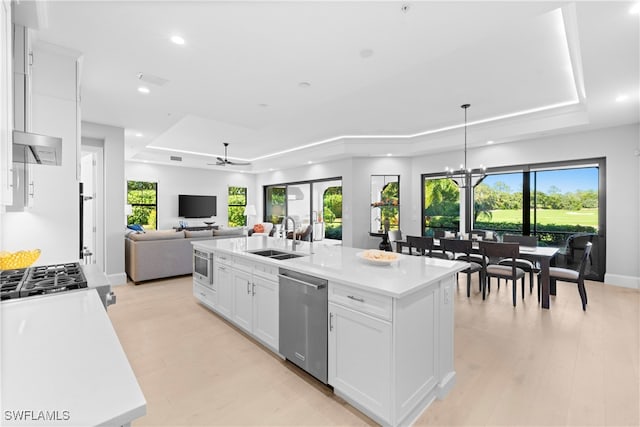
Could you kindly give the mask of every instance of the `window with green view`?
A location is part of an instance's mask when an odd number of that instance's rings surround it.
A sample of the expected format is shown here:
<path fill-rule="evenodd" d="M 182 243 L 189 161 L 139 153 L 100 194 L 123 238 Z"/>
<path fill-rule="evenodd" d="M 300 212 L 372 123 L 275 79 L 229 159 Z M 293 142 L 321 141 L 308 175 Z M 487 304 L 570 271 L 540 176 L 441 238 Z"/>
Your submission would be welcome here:
<path fill-rule="evenodd" d="M 157 229 L 157 183 L 153 182 L 137 181 L 127 181 L 127 204 L 131 205 L 132 209 L 132 214 L 127 216 L 127 224 L 139 224 L 145 229 Z"/>
<path fill-rule="evenodd" d="M 246 226 L 246 219 L 244 212 L 247 202 L 247 187 L 228 186 L 228 225 L 231 227 Z"/>

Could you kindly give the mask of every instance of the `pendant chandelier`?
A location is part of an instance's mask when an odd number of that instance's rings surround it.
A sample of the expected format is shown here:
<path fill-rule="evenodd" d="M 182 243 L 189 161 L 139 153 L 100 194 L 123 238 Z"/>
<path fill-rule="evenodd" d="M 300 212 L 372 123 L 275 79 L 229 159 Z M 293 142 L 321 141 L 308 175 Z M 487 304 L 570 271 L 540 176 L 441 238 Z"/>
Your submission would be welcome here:
<path fill-rule="evenodd" d="M 463 108 L 465 113 L 464 124 L 464 163 L 460 165 L 460 169 L 456 170 L 445 168 L 446 173 L 448 178 L 452 179 L 457 184 L 459 188 L 473 188 L 482 182 L 486 175 L 486 168 L 481 166 L 480 168 L 475 169 L 467 168 L 467 110 L 470 106 L 470 104 L 464 104 L 460 106 Z"/>

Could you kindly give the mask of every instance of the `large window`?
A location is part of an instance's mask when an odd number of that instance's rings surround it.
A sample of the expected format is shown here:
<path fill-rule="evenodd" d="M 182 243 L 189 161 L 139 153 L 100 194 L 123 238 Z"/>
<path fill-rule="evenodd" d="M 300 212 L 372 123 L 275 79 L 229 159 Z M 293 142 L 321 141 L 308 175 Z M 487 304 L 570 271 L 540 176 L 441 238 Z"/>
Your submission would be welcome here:
<path fill-rule="evenodd" d="M 131 205 L 132 213 L 127 216 L 127 224 L 139 224 L 145 229 L 157 229 L 157 183 L 153 182 L 137 181 L 127 181 L 127 204 Z"/>
<path fill-rule="evenodd" d="M 474 192 L 474 217 L 473 228 L 497 231 L 498 235 L 507 233 L 537 236 L 539 245 L 559 247 L 559 254 L 554 261 L 557 266 L 576 268 L 580 261 L 580 256 L 587 242 L 591 242 L 593 246 L 586 277 L 595 280 L 603 280 L 605 263 L 604 196 L 604 159 L 519 166 L 519 172 L 507 171 L 489 174 Z"/>
<path fill-rule="evenodd" d="M 474 189 L 474 207 L 473 224 L 475 229 L 492 230 L 502 233 L 523 234 L 523 172 L 516 173 L 504 173 L 490 174 Z"/>
<path fill-rule="evenodd" d="M 423 177 L 423 235 L 432 235 L 437 231 L 458 231 L 460 219 L 460 192 L 457 186 L 450 178 L 434 177 Z"/>
<path fill-rule="evenodd" d="M 243 214 L 247 203 L 247 187 L 228 186 L 228 225 L 231 227 L 246 226 L 246 216 Z"/>
<path fill-rule="evenodd" d="M 423 174 L 423 233 L 429 235 L 439 230 L 460 230 L 461 205 L 473 206 L 473 212 L 465 216 L 471 229 L 495 230 L 499 237 L 505 234 L 537 235 L 539 244 L 561 248 L 554 261 L 557 266 L 573 268 L 578 265 L 586 243 L 590 241 L 593 245 L 586 278 L 603 281 L 606 263 L 605 196 L 605 159 L 581 160 L 491 168 L 482 182 L 468 195 L 462 194 L 465 200 L 460 200 L 461 194 L 453 181 L 440 175 L 432 174 Z"/>

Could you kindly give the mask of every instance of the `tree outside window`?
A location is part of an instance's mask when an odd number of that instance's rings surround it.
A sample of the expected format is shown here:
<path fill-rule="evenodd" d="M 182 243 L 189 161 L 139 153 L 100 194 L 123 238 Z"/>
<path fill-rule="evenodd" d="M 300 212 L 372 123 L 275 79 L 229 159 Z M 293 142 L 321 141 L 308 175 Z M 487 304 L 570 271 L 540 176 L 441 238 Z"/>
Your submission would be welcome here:
<path fill-rule="evenodd" d="M 127 225 L 138 224 L 145 229 L 149 229 L 153 230 L 157 229 L 157 183 L 153 182 L 135 181 L 127 181 L 127 204 L 131 205 L 132 209 L 132 214 L 127 216 Z"/>
<path fill-rule="evenodd" d="M 242 187 L 228 186 L 228 225 L 231 227 L 246 226 L 246 219 L 244 212 L 247 202 L 247 187 Z"/>

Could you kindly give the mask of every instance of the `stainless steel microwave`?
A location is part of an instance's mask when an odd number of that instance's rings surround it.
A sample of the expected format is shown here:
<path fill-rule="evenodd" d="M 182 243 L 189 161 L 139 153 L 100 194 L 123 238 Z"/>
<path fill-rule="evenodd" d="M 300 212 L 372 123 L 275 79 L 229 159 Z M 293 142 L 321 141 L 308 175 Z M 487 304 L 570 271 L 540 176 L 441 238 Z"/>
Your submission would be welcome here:
<path fill-rule="evenodd" d="M 211 287 L 213 284 L 213 254 L 198 250 L 194 250 L 193 261 L 193 276 L 198 282 Z"/>

